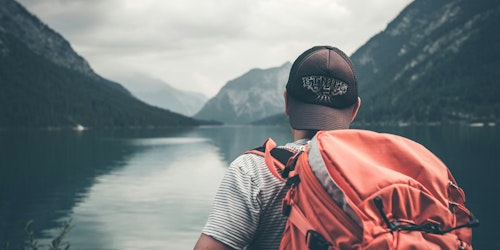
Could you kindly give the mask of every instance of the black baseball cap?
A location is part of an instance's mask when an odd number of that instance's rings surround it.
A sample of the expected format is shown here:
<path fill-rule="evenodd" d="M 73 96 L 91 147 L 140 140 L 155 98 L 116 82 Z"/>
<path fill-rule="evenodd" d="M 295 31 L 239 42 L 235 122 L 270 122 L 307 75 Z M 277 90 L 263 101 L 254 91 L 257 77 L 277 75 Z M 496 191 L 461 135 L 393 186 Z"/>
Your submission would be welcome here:
<path fill-rule="evenodd" d="M 351 121 L 352 107 L 358 100 L 357 79 L 351 62 L 347 55 L 339 49 L 331 46 L 316 46 L 301 54 L 295 61 L 292 66 L 286 88 L 288 99 L 288 108 L 291 128 L 303 130 L 330 130 L 342 128 L 348 128 Z"/>

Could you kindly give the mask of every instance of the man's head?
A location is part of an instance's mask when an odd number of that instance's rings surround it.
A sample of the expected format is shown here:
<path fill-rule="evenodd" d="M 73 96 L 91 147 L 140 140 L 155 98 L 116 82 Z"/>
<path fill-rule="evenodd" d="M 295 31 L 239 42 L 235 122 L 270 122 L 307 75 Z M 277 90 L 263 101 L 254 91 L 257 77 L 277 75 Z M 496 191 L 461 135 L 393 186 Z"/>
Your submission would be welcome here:
<path fill-rule="evenodd" d="M 340 50 L 336 48 L 328 46 L 316 46 L 306 51 L 299 56 L 293 64 L 290 73 L 286 88 L 286 112 L 289 116 L 291 128 L 298 130 L 325 130 L 344 129 L 348 128 L 355 116 L 359 105 L 359 101 L 357 87 L 357 80 L 350 59 Z"/>

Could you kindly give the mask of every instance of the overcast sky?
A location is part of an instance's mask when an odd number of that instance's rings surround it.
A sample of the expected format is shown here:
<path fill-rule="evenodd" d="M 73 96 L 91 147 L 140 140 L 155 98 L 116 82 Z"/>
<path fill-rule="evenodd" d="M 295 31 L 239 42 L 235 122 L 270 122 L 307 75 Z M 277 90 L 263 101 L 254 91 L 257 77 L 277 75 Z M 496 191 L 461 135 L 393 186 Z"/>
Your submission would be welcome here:
<path fill-rule="evenodd" d="M 18 0 L 21 4 L 68 40 L 76 52 L 85 58 L 96 72 L 106 78 L 120 82 L 125 81 L 135 74 L 145 75 L 165 82 L 179 89 L 200 92 L 209 97 L 214 96 L 227 81 L 237 78 L 251 69 L 277 67 L 288 61 L 292 62 L 301 52 L 315 45 L 332 45 L 340 48 L 350 55 L 374 35 L 384 30 L 389 22 L 395 18 L 412 0 Z"/>

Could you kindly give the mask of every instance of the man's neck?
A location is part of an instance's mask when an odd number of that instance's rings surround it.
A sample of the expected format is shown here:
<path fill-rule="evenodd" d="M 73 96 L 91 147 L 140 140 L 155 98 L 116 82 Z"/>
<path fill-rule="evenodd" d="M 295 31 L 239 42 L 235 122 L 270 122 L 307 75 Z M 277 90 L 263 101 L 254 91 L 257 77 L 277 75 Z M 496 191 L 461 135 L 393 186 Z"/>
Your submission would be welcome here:
<path fill-rule="evenodd" d="M 315 135 L 317 131 L 305 130 L 298 130 L 292 129 L 292 132 L 294 140 L 295 141 L 302 139 L 311 139 Z"/>
<path fill-rule="evenodd" d="M 318 131 L 312 130 L 297 130 L 292 128 L 292 134 L 295 142 L 296 141 L 302 139 L 307 139 L 309 140 L 313 138 L 311 137 L 314 137 L 317 132 Z M 343 128 L 338 128 L 341 129 Z M 347 127 L 346 129 L 348 129 Z"/>

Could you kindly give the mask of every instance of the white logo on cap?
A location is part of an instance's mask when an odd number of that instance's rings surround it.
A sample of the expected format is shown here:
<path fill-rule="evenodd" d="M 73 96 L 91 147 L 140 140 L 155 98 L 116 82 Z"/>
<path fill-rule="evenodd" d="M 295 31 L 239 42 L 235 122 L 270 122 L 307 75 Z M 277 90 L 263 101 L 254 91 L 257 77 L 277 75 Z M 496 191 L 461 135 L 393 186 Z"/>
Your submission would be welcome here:
<path fill-rule="evenodd" d="M 326 102 L 331 102 L 333 97 L 339 95 L 343 95 L 347 93 L 348 88 L 348 84 L 340 80 L 331 77 L 319 76 L 308 76 L 306 77 L 302 77 L 303 87 L 311 91 L 316 94 L 316 99 Z"/>

